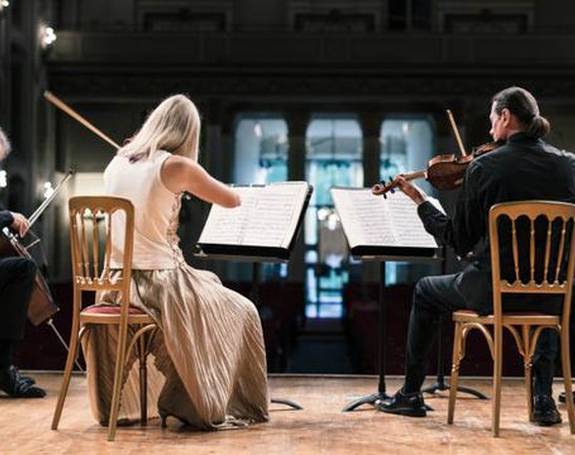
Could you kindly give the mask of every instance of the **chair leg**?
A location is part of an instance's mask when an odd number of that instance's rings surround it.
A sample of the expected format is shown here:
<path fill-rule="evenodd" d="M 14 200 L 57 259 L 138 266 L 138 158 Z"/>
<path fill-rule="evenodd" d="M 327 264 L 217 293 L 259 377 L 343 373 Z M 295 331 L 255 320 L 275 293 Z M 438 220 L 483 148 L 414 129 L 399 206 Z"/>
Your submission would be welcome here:
<path fill-rule="evenodd" d="M 139 342 L 139 347 L 138 352 L 139 362 L 140 372 L 139 370 L 140 386 L 140 401 L 141 421 L 141 425 L 143 426 L 147 425 L 147 358 L 146 345 L 144 336 L 141 336 Z"/>
<path fill-rule="evenodd" d="M 494 326 L 494 360 L 493 387 L 492 424 L 492 432 L 494 437 L 499 437 L 500 421 L 501 388 L 502 364 L 502 327 Z"/>
<path fill-rule="evenodd" d="M 63 380 L 56 407 L 54 413 L 51 426 L 51 430 L 57 430 L 63 409 L 66 396 L 68 391 L 75 360 L 77 355 L 79 334 L 78 322 L 74 321 L 73 327 L 72 327 L 68 353 L 65 368 Z"/>
<path fill-rule="evenodd" d="M 562 367 L 565 391 L 566 403 L 571 434 L 575 434 L 575 411 L 573 402 L 573 398 L 571 368 L 569 331 L 562 327 L 561 334 L 561 345 Z"/>
<path fill-rule="evenodd" d="M 114 441 L 115 436 L 121 396 L 122 383 L 124 371 L 126 352 L 127 334 L 128 328 L 126 320 L 122 320 L 119 325 L 119 334 L 115 370 L 113 391 L 112 400 L 109 418 L 108 435 L 108 441 Z"/>
<path fill-rule="evenodd" d="M 528 419 L 530 422 L 533 421 L 533 394 L 532 371 L 532 361 L 533 357 L 530 353 L 530 327 L 525 324 L 522 328 L 524 367 L 524 372 L 526 392 L 527 401 Z"/>
<path fill-rule="evenodd" d="M 461 352 L 463 343 L 462 342 L 462 324 L 459 322 L 455 322 L 455 330 L 453 346 L 452 367 L 451 371 L 448 410 L 447 424 L 453 424 L 455 406 L 458 384 L 460 363 L 465 353 Z"/>

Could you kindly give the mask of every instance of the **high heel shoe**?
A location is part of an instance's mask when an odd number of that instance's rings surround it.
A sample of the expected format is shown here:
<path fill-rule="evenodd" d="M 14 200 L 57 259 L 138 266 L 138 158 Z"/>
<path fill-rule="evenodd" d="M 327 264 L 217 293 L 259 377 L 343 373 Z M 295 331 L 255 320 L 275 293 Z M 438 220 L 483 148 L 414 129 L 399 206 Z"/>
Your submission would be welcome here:
<path fill-rule="evenodd" d="M 186 420 L 174 414 L 169 411 L 160 409 L 159 414 L 161 422 L 161 428 L 166 428 L 167 426 L 167 418 L 169 417 L 173 417 L 180 421 L 181 423 L 185 425 L 190 426 L 190 423 Z"/>

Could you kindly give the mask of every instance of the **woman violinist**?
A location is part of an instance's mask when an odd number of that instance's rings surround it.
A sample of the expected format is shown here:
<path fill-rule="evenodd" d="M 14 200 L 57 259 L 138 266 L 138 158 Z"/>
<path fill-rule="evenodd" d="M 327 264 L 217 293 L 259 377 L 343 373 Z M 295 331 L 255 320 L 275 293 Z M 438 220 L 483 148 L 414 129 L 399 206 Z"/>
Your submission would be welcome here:
<path fill-rule="evenodd" d="M 22 257 L 1 257 L 0 262 L 0 310 L 2 314 L 0 321 L 0 391 L 5 392 L 8 396 L 16 398 L 41 398 L 46 395 L 44 390 L 34 385 L 34 380 L 20 375 L 18 369 L 12 365 L 12 351 L 15 343 L 23 339 L 28 306 L 36 274 L 36 267 L 34 262 Z M 21 237 L 25 235 L 29 225 L 28 221 L 22 214 L 0 209 L 0 229 L 9 228 L 17 232 Z M 5 134 L 0 128 L 0 162 L 7 156 L 10 150 L 10 144 Z"/>
<path fill-rule="evenodd" d="M 532 94 L 520 87 L 510 87 L 493 96 L 490 115 L 491 135 L 495 141 L 503 141 L 504 145 L 471 160 L 464 171 L 453 218 L 446 216 L 427 200 L 426 194 L 402 176 L 395 178 L 396 186 L 416 203 L 418 213 L 426 230 L 454 249 L 458 255 L 465 256 L 470 250 L 475 250 L 475 260 L 459 273 L 441 276 L 425 277 L 418 282 L 415 288 L 408 331 L 406 359 L 406 376 L 404 385 L 389 402 L 381 403 L 378 407 L 382 412 L 412 416 L 425 416 L 426 410 L 420 390 L 425 377 L 427 359 L 439 319 L 459 309 L 470 309 L 483 315 L 493 313 L 487 221 L 490 208 L 500 202 L 527 200 L 548 200 L 575 203 L 575 156 L 552 147 L 540 139 L 551 130 L 548 121 L 540 115 L 538 104 Z M 554 363 L 557 352 L 557 335 L 546 329 L 541 335 L 534 358 L 534 408 L 533 420 L 539 425 L 551 425 L 559 423 L 561 419 L 551 395 Z M 505 304 L 509 310 L 545 311 L 549 302 L 542 309 L 541 302 L 527 295 L 519 295 L 516 300 Z M 512 247 L 502 244 L 502 257 L 510 257 L 505 250 Z"/>
<path fill-rule="evenodd" d="M 155 337 L 151 350 L 156 362 L 148 372 L 150 403 L 157 401 L 157 409 L 150 408 L 150 414 L 160 415 L 163 421 L 170 415 L 200 429 L 208 430 L 268 421 L 268 394 L 266 361 L 263 334 L 258 313 L 252 302 L 224 286 L 216 275 L 210 272 L 196 269 L 186 263 L 178 244 L 177 229 L 182 194 L 189 192 L 206 201 L 231 208 L 241 204 L 237 193 L 208 174 L 197 162 L 200 132 L 200 116 L 194 103 L 184 95 L 175 95 L 166 99 L 153 110 L 141 128 L 127 144 L 122 147 L 108 165 L 104 174 L 106 193 L 130 199 L 135 207 L 135 233 L 132 278 L 134 290 L 132 304 L 151 315 L 161 328 L 163 337 Z M 83 342 L 88 369 L 88 381 L 93 412 L 100 423 L 107 424 L 110 405 L 116 347 L 115 334 L 105 327 L 94 327 Z M 128 373 L 122 394 L 121 417 L 128 421 L 139 413 L 138 388 Z M 121 267 L 121 243 L 112 240 L 111 266 Z M 118 301 L 118 293 L 110 292 L 99 296 L 97 300 L 114 306 Z M 118 224 L 119 233 L 113 232 L 112 239 L 120 239 L 123 228 Z"/>

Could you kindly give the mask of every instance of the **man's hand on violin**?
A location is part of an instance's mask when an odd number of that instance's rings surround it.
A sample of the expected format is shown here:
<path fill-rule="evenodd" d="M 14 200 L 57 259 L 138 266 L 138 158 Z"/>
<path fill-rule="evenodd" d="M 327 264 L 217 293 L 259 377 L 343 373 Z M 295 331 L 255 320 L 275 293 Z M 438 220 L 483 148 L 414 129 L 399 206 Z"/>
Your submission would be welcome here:
<path fill-rule="evenodd" d="M 372 193 L 378 195 L 386 195 L 389 191 L 393 192 L 393 188 L 398 188 L 409 197 L 418 205 L 426 201 L 427 200 L 427 196 L 425 192 L 405 178 L 402 173 L 394 178 L 392 182 L 387 184 L 377 184 L 372 189 Z"/>
<path fill-rule="evenodd" d="M 16 212 L 11 212 L 12 216 L 13 216 L 14 220 L 10 227 L 17 232 L 20 237 L 24 237 L 27 232 L 29 228 L 29 222 L 27 218 L 21 214 Z"/>
<path fill-rule="evenodd" d="M 396 186 L 404 193 L 409 197 L 418 205 L 426 201 L 427 199 L 427 194 L 417 186 L 406 179 L 402 175 L 398 175 L 395 179 L 397 182 Z"/>

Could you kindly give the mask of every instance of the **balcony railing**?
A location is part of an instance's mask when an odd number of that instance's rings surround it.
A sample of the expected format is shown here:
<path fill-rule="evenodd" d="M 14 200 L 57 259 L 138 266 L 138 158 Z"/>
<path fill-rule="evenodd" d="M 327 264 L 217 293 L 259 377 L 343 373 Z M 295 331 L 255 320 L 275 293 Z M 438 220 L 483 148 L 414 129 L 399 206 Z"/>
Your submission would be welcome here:
<path fill-rule="evenodd" d="M 290 32 L 272 32 L 162 33 L 126 32 L 88 32 L 58 31 L 58 38 L 50 52 L 49 60 L 54 63 L 75 63 L 174 64 L 202 66 L 262 66 L 277 67 L 320 66 L 327 69 L 331 65 L 340 67 L 352 64 L 350 71 L 358 67 L 384 68 L 389 69 L 411 67 L 437 68 L 454 67 L 544 67 L 563 68 L 575 65 L 575 34 L 532 34 L 515 36 L 471 35 L 452 35 L 435 33 L 403 34 L 301 34 Z"/>

